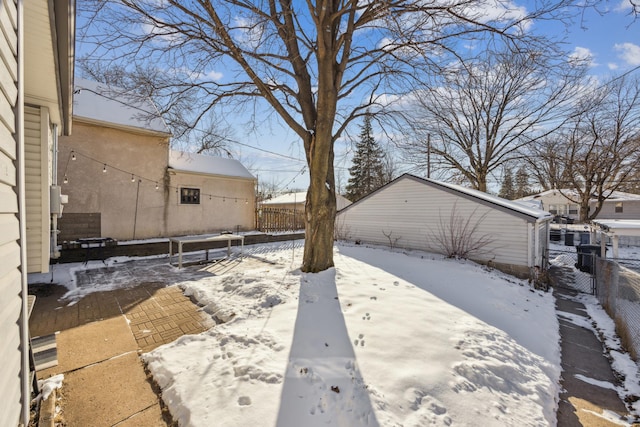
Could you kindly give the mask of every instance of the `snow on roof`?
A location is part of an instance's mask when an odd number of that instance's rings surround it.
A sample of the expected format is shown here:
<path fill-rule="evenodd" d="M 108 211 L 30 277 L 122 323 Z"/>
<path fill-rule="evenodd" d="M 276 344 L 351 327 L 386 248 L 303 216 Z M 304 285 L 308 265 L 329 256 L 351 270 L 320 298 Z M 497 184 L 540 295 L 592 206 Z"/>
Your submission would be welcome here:
<path fill-rule="evenodd" d="M 129 95 L 123 90 L 103 84 L 83 79 L 76 79 L 73 106 L 73 117 L 82 118 L 92 121 L 124 127 L 133 128 L 170 135 L 171 133 L 154 104 L 151 100 L 142 101 Z"/>
<path fill-rule="evenodd" d="M 555 195 L 556 193 L 575 198 L 579 196 L 575 190 L 571 189 L 551 189 L 535 194 L 524 197 L 516 200 L 520 201 L 524 201 L 535 200 L 545 196 L 551 195 Z M 618 191 L 613 191 L 610 195 L 605 201 L 621 201 L 640 200 L 640 195 Z"/>
<path fill-rule="evenodd" d="M 183 152 L 182 151 L 170 150 L 169 157 L 169 167 L 179 171 L 208 174 L 241 178 L 248 179 L 256 179 L 240 162 L 234 159 L 206 155 Z"/>
<path fill-rule="evenodd" d="M 496 196 L 476 190 L 467 188 L 457 185 L 438 181 L 431 179 L 425 179 L 416 177 L 409 175 L 411 177 L 423 180 L 439 186 L 448 188 L 457 192 L 460 192 L 472 197 L 483 200 L 495 205 L 539 219 L 548 219 L 552 218 L 552 214 L 537 208 L 528 206 Z"/>
<path fill-rule="evenodd" d="M 590 221 L 595 225 L 606 231 L 610 231 L 617 234 L 626 235 L 640 235 L 640 220 L 630 220 L 608 219 L 597 219 Z"/>
<path fill-rule="evenodd" d="M 261 203 L 267 205 L 270 204 L 283 204 L 304 203 L 306 200 L 306 192 L 297 192 L 291 193 L 281 195 L 265 201 Z"/>

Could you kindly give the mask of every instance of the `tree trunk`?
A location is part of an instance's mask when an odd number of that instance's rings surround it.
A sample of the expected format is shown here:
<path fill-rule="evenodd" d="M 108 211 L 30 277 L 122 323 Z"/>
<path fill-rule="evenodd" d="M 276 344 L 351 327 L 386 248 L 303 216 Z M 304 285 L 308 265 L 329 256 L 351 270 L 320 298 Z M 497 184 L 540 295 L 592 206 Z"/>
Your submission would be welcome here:
<path fill-rule="evenodd" d="M 331 135 L 325 135 L 325 142 L 316 136 L 312 138 L 311 146 L 314 154 L 309 159 L 310 170 L 316 173 L 310 173 L 310 183 L 307 194 L 305 210 L 305 244 L 302 271 L 314 273 L 322 271 L 334 266 L 333 259 L 333 252 L 334 230 L 336 210 L 336 204 L 333 163 L 333 145 Z M 326 144 L 330 147 L 323 149 L 313 149 Z M 318 171 L 326 171 L 326 173 L 319 173 Z"/>

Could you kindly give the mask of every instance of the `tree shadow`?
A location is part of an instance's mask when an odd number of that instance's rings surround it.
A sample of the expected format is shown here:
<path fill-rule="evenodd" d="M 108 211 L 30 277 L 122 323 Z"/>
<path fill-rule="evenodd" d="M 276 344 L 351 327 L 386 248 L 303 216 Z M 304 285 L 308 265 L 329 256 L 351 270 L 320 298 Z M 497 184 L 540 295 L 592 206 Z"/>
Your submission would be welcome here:
<path fill-rule="evenodd" d="M 338 296 L 335 278 L 335 268 L 316 274 L 302 274 L 300 282 L 299 304 L 290 354 L 283 385 L 277 423 L 277 427 L 317 426 L 330 424 L 340 426 L 379 426 L 366 384 L 358 367 L 354 350 L 350 340 Z"/>

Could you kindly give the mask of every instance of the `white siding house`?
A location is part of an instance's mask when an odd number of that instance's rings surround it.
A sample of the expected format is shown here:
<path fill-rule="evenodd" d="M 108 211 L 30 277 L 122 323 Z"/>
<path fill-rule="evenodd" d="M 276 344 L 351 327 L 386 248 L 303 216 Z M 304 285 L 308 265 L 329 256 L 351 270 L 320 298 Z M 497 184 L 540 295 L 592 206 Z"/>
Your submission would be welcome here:
<path fill-rule="evenodd" d="M 28 425 L 31 396 L 28 349 L 27 267 L 34 271 L 43 271 L 48 266 L 50 209 L 49 202 L 49 185 L 52 181 L 53 150 L 50 145 L 61 132 L 70 133 L 70 118 L 73 72 L 74 0 L 0 0 L 0 260 L 0 383 L 0 426 Z"/>
<path fill-rule="evenodd" d="M 444 233 L 448 237 L 451 233 L 451 224 L 469 224 L 469 229 L 476 226 L 476 230 L 470 238 L 477 241 L 483 239 L 487 242 L 481 249 L 470 254 L 469 258 L 482 263 L 489 263 L 503 271 L 527 278 L 534 267 L 545 268 L 549 222 L 553 217 L 548 213 L 481 192 L 449 184 L 405 174 L 366 197 L 338 212 L 336 220 L 336 231 L 339 237 L 347 240 L 443 253 L 445 252 L 438 238 Z"/>
<path fill-rule="evenodd" d="M 565 216 L 574 220 L 579 220 L 579 206 L 577 202 L 579 196 L 576 191 L 568 189 L 553 189 L 519 199 L 516 201 L 529 202 L 535 202 L 541 205 L 542 209 L 554 215 L 558 215 Z M 596 217 L 596 219 L 619 219 L 623 220 L 632 219 L 640 219 L 640 195 L 617 191 L 613 191 L 603 203 L 601 210 Z M 594 197 L 589 203 L 589 211 L 594 212 L 597 202 Z"/>
<path fill-rule="evenodd" d="M 287 193 L 264 201 L 260 204 L 270 208 L 287 209 L 296 210 L 304 212 L 306 200 L 306 192 L 295 192 L 291 193 Z M 336 194 L 336 207 L 338 211 L 353 203 L 343 196 Z"/>

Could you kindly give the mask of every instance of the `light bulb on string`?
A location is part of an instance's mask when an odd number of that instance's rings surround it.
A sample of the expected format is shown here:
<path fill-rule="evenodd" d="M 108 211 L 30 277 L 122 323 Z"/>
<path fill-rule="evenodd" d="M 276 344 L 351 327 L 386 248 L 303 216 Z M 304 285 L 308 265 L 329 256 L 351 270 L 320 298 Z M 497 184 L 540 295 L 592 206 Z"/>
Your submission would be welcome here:
<path fill-rule="evenodd" d="M 157 182 L 155 184 L 155 190 L 158 190 L 159 188 L 159 186 Z"/>
<path fill-rule="evenodd" d="M 132 174 L 131 178 L 131 182 L 135 182 L 135 178 L 133 174 Z"/>
<path fill-rule="evenodd" d="M 106 163 L 105 165 L 104 163 L 102 172 L 105 173 L 107 172 Z"/>
<path fill-rule="evenodd" d="M 72 151 L 71 160 L 74 161 L 77 159 L 74 151 Z"/>
<path fill-rule="evenodd" d="M 68 184 L 68 179 L 66 175 L 65 174 L 63 182 L 64 184 Z"/>

